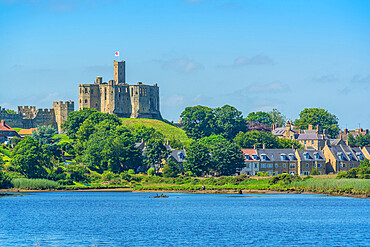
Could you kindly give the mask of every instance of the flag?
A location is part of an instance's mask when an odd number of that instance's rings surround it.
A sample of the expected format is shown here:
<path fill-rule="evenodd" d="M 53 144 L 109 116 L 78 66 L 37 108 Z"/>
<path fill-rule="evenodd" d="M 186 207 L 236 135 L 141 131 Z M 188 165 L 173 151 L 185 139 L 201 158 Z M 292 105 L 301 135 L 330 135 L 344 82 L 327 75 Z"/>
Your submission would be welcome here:
<path fill-rule="evenodd" d="M 115 51 L 115 56 L 119 56 L 119 51 L 117 51 L 116 53 Z"/>

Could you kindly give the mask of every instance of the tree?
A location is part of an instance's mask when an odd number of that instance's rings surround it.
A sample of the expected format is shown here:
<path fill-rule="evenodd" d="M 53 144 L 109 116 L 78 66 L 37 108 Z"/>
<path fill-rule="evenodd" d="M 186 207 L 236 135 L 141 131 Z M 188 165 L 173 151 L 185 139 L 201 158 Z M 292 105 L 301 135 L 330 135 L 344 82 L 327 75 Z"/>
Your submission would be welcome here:
<path fill-rule="evenodd" d="M 253 112 L 249 113 L 246 119 L 246 121 L 255 122 L 257 122 L 265 124 L 271 125 L 273 122 L 270 115 L 269 114 L 265 112 L 260 111 L 258 112 Z"/>
<path fill-rule="evenodd" d="M 268 113 L 271 119 L 272 123 L 276 123 L 278 127 L 284 126 L 284 125 L 286 122 L 286 117 L 279 111 L 275 108 L 273 109 L 269 112 Z"/>
<path fill-rule="evenodd" d="M 59 159 L 61 155 L 61 151 L 58 145 L 59 141 L 60 142 L 61 138 L 59 137 L 54 138 L 55 135 L 58 134 L 58 131 L 50 125 L 48 126 L 39 126 L 37 127 L 37 131 L 33 131 L 32 133 L 32 137 L 41 145 L 46 149 L 47 149 L 51 152 L 55 159 Z"/>
<path fill-rule="evenodd" d="M 316 126 L 318 125 L 323 129 L 327 130 L 330 137 L 332 138 L 336 138 L 336 137 L 339 132 L 338 122 L 338 118 L 334 115 L 323 109 L 315 108 L 307 108 L 300 112 L 299 117 L 301 118 L 294 120 L 294 125 L 301 129 L 307 129 L 309 124 L 310 125 Z"/>
<path fill-rule="evenodd" d="M 309 174 L 314 175 L 319 175 L 318 169 L 316 168 L 312 168 L 311 173 Z"/>
<path fill-rule="evenodd" d="M 163 168 L 163 176 L 166 177 L 177 177 L 178 175 L 181 171 L 181 169 L 177 163 L 171 159 L 168 159 L 166 162 L 165 166 Z"/>
<path fill-rule="evenodd" d="M 369 146 L 370 144 L 370 136 L 369 134 L 363 135 L 365 136 L 360 135 L 355 138 L 354 138 L 352 134 L 349 134 L 348 137 L 348 141 L 350 145 L 350 146 L 359 147 Z"/>
<path fill-rule="evenodd" d="M 229 105 L 225 105 L 223 106 L 215 109 L 214 112 L 214 129 L 215 133 L 221 135 L 228 140 L 232 140 L 236 135 L 238 133 L 241 131 L 246 131 L 246 124 L 241 112 L 236 109 L 235 107 Z"/>
<path fill-rule="evenodd" d="M 144 161 L 147 167 L 151 167 L 158 168 L 162 160 L 168 157 L 170 151 L 166 149 L 166 148 L 163 143 L 159 140 L 152 140 L 147 143 L 145 153 L 144 152 L 145 157 Z"/>
<path fill-rule="evenodd" d="M 6 112 L 9 114 L 17 114 L 17 112 L 13 110 L 9 109 L 6 109 Z"/>
<path fill-rule="evenodd" d="M 208 136 L 214 133 L 213 126 L 214 117 L 212 108 L 207 107 L 198 105 L 194 107 L 186 107 L 185 109 L 181 114 L 182 124 L 184 125 L 183 128 L 186 133 L 190 138 L 197 139 Z"/>
<path fill-rule="evenodd" d="M 141 142 L 142 140 L 147 141 L 145 142 L 152 140 L 150 139 L 155 139 L 159 140 L 164 141 L 164 137 L 163 134 L 162 134 L 154 128 L 152 127 L 146 127 L 145 125 L 141 124 L 136 124 L 133 126 L 132 133 L 135 139 L 135 142 Z"/>
<path fill-rule="evenodd" d="M 227 144 L 229 142 L 223 136 L 219 135 L 212 134 L 211 136 L 207 137 L 201 138 L 198 142 L 203 145 L 209 150 L 213 150 L 213 149 L 217 143 Z"/>
<path fill-rule="evenodd" d="M 15 170 L 21 173 L 28 178 L 41 178 L 46 177 L 47 173 L 45 167 L 50 167 L 50 158 L 45 155 L 44 151 L 41 146 L 36 140 L 29 136 L 26 136 L 23 141 L 22 141 L 14 148 L 11 163 L 14 166 Z"/>
<path fill-rule="evenodd" d="M 193 141 L 186 149 L 186 162 L 184 162 L 184 167 L 185 171 L 189 171 L 196 175 L 196 176 L 200 176 L 208 172 L 211 167 L 210 166 L 210 153 L 206 146 L 201 143 L 197 141 Z"/>
<path fill-rule="evenodd" d="M 295 149 L 304 149 L 304 146 L 299 143 L 299 141 L 290 139 L 283 138 L 279 138 L 278 140 L 279 144 L 279 148 L 287 149 L 291 149 L 293 147 Z"/>
<path fill-rule="evenodd" d="M 237 136 L 235 137 L 233 142 L 237 144 L 239 147 L 244 148 L 253 148 L 256 143 L 256 148 L 262 148 L 264 143 L 265 145 L 266 143 L 266 148 L 278 148 L 280 147 L 279 143 L 279 139 L 270 132 L 249 131 L 245 133 L 239 132 Z"/>
<path fill-rule="evenodd" d="M 257 122 L 252 122 L 248 121 L 247 124 L 247 130 L 250 131 L 256 130 L 257 131 L 267 132 L 271 132 L 271 127 L 270 125 Z"/>
<path fill-rule="evenodd" d="M 211 160 L 212 166 L 215 171 L 220 175 L 225 175 L 227 176 L 232 175 L 236 173 L 236 169 L 242 167 L 244 163 L 244 159 L 240 150 L 234 143 L 229 142 L 225 144 L 221 143 L 217 143 L 212 151 Z"/>
<path fill-rule="evenodd" d="M 62 127 L 63 129 L 71 139 L 75 139 L 76 136 L 75 136 L 80 126 L 92 113 L 97 112 L 94 108 L 84 108 L 83 110 L 75 111 L 71 112 L 68 116 L 68 120 L 62 124 Z"/>

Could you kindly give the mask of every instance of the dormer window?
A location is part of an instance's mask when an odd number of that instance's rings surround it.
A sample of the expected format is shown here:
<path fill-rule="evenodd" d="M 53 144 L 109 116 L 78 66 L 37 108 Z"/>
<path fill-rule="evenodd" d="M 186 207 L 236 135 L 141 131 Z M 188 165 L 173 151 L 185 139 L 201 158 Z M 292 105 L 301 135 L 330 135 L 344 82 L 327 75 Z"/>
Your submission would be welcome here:
<path fill-rule="evenodd" d="M 267 160 L 267 155 L 266 154 L 262 154 L 261 156 L 262 160 Z"/>
<path fill-rule="evenodd" d="M 289 158 L 292 160 L 295 160 L 295 158 L 293 154 L 289 154 Z"/>
<path fill-rule="evenodd" d="M 305 157 L 306 160 L 310 159 L 310 157 L 309 153 L 305 152 L 307 153 L 304 153 Z"/>
<path fill-rule="evenodd" d="M 320 157 L 319 153 L 315 153 L 315 159 L 320 159 Z"/>
<path fill-rule="evenodd" d="M 258 160 L 258 156 L 255 154 L 252 155 L 252 156 L 254 160 Z"/>
<path fill-rule="evenodd" d="M 250 158 L 249 154 L 246 154 L 244 155 L 246 160 L 250 160 Z"/>
<path fill-rule="evenodd" d="M 281 159 L 284 160 L 288 160 L 286 155 L 285 154 L 281 154 Z"/>
<path fill-rule="evenodd" d="M 337 154 L 339 159 L 342 160 L 344 160 L 343 152 L 342 154 L 341 152 Z"/>

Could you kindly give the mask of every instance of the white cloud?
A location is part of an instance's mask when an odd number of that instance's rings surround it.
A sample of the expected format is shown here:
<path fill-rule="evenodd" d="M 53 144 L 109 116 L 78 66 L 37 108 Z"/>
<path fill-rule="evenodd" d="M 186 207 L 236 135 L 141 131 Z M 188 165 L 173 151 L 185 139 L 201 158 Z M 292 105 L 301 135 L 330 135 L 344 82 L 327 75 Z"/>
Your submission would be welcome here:
<path fill-rule="evenodd" d="M 353 83 L 366 84 L 370 83 L 370 74 L 369 74 L 366 76 L 362 77 L 358 75 L 354 76 L 351 82 Z"/>
<path fill-rule="evenodd" d="M 239 57 L 234 60 L 232 67 L 240 67 L 250 65 L 270 65 L 274 64 L 271 58 L 265 55 L 261 54 L 250 57 L 241 56 Z"/>
<path fill-rule="evenodd" d="M 162 69 L 169 70 L 167 69 L 174 70 L 184 73 L 193 73 L 198 71 L 204 69 L 204 66 L 201 64 L 193 60 L 186 57 L 182 57 L 182 58 L 173 59 L 168 61 L 157 61 L 162 63 Z"/>
<path fill-rule="evenodd" d="M 289 91 L 290 89 L 288 85 L 280 83 L 281 82 L 274 82 L 270 83 L 261 85 L 251 85 L 248 89 L 249 92 L 280 92 Z"/>

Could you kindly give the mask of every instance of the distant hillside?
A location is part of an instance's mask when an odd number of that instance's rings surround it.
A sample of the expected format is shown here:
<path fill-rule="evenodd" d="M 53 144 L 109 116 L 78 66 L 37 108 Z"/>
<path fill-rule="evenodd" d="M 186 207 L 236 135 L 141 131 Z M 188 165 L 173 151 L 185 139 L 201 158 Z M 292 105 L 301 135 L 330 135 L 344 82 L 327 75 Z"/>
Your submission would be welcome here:
<path fill-rule="evenodd" d="M 189 144 L 190 140 L 187 136 L 184 130 L 181 129 L 172 125 L 159 120 L 153 119 L 143 119 L 123 118 L 122 121 L 124 126 L 131 127 L 135 125 L 139 125 L 141 124 L 147 127 L 152 127 L 162 134 L 168 139 L 169 139 L 172 147 L 175 148 L 179 148 L 184 145 Z"/>

